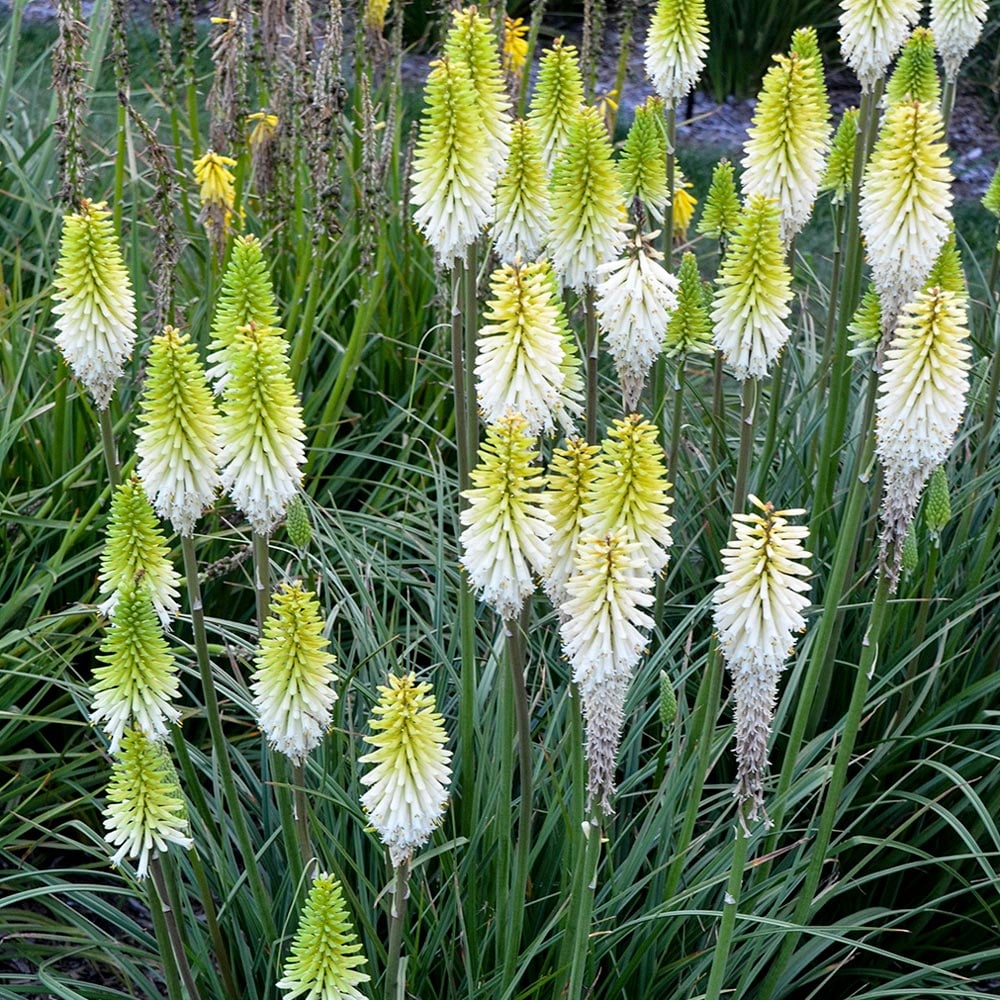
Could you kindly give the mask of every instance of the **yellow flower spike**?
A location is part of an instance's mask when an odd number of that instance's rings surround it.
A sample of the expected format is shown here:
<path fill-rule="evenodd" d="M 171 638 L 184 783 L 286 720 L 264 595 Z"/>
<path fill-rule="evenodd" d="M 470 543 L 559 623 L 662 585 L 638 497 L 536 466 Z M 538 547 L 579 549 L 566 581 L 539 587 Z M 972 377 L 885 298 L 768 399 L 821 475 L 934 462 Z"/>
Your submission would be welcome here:
<path fill-rule="evenodd" d="M 528 50 L 528 43 L 525 37 L 528 33 L 529 28 L 520 17 L 516 18 L 504 16 L 504 32 L 502 56 L 504 69 L 507 74 L 514 75 L 519 74 L 526 62 Z"/>
<path fill-rule="evenodd" d="M 262 111 L 252 113 L 247 116 L 247 125 L 253 125 L 247 140 L 252 151 L 264 145 L 275 135 L 279 120 L 277 115 Z"/>
<path fill-rule="evenodd" d="M 199 220 L 205 227 L 207 235 L 217 252 L 221 253 L 232 227 L 235 201 L 235 176 L 229 168 L 236 167 L 237 160 L 209 150 L 193 163 L 195 181 L 200 185 L 199 196 L 202 206 Z"/>

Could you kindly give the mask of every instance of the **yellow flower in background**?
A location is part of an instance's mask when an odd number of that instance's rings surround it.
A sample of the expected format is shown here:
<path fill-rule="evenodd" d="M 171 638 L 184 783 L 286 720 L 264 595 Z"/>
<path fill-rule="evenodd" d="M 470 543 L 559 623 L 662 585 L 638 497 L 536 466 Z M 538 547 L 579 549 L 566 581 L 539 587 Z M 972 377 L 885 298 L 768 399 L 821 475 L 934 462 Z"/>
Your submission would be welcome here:
<path fill-rule="evenodd" d="M 237 166 L 237 160 L 216 153 L 210 149 L 201 157 L 193 162 L 195 181 L 200 185 L 199 197 L 203 205 L 222 205 L 231 211 L 235 198 L 235 177 L 229 168 Z"/>
<path fill-rule="evenodd" d="M 255 150 L 269 141 L 275 134 L 279 118 L 275 115 L 262 110 L 262 111 L 252 113 L 247 116 L 247 125 L 253 125 L 248 140 L 251 150 Z"/>
<path fill-rule="evenodd" d="M 389 5 L 389 0 L 367 0 L 364 11 L 363 20 L 364 25 L 367 31 L 377 34 L 381 34 L 383 30 L 386 16 Z"/>
<path fill-rule="evenodd" d="M 688 192 L 693 185 L 678 174 L 677 182 L 675 186 L 673 204 L 673 235 L 676 240 L 683 241 L 687 240 L 687 231 L 692 219 L 695 207 L 698 203 L 698 199 Z"/>
<path fill-rule="evenodd" d="M 529 27 L 525 25 L 522 18 L 511 18 L 505 15 L 502 57 L 504 70 L 509 74 L 518 74 L 526 62 L 528 51 L 528 43 L 524 36 L 528 33 Z"/>

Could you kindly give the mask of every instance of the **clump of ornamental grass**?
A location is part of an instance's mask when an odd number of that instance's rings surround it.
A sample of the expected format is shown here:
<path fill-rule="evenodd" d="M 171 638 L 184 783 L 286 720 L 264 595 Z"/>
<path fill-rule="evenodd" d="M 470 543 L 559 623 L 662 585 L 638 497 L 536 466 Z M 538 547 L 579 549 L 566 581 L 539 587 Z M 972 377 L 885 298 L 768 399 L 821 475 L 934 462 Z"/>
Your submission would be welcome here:
<path fill-rule="evenodd" d="M 780 212 L 776 202 L 761 195 L 753 195 L 744 205 L 737 228 L 730 242 L 718 276 L 712 316 L 715 344 L 740 381 L 750 377 L 764 377 L 779 355 L 791 334 L 785 321 L 791 310 L 791 274 L 785 262 L 785 253 L 780 234 Z"/>
<path fill-rule="evenodd" d="M 645 237 L 637 236 L 620 259 L 599 266 L 595 302 L 600 326 L 606 335 L 605 343 L 615 362 L 622 390 L 625 409 L 630 412 L 636 408 L 649 371 L 662 350 L 664 335 L 672 312 L 677 304 L 677 279 L 667 271 L 660 262 L 664 258 L 651 244 L 658 233 L 650 233 Z"/>
<path fill-rule="evenodd" d="M 978 41 L 988 14 L 988 0 L 931 0 L 930 28 L 936 41 L 947 79 L 956 80 L 961 63 Z"/>
<path fill-rule="evenodd" d="M 580 412 L 579 397 L 568 396 L 562 300 L 553 289 L 550 264 L 544 260 L 521 267 L 520 261 L 496 270 L 491 279 L 492 298 L 483 317 L 489 322 L 481 328 L 477 344 L 476 374 L 478 399 L 484 419 L 490 424 L 498 422 L 509 412 L 519 413 L 525 419 L 527 434 L 552 433 L 557 423 L 572 426 L 571 416 Z"/>
<path fill-rule="evenodd" d="M 902 311 L 879 378 L 877 407 L 876 450 L 884 472 L 884 491 L 882 509 L 883 528 L 880 566 L 894 588 L 897 581 L 902 544 L 928 477 L 946 459 L 965 409 L 970 353 L 964 296 L 934 286 L 920 292 Z"/>
<path fill-rule="evenodd" d="M 558 609 L 566 598 L 566 583 L 572 574 L 576 546 L 581 536 L 587 503 L 592 493 L 600 451 L 600 446 L 587 444 L 581 437 L 570 436 L 563 447 L 555 449 L 550 462 L 542 502 L 551 519 L 550 558 L 543 572 L 543 586 L 552 604 Z"/>
<path fill-rule="evenodd" d="M 342 887 L 336 878 L 326 873 L 320 873 L 312 882 L 281 978 L 276 984 L 285 1000 L 305 996 L 311 1000 L 367 1000 L 357 987 L 370 980 L 370 976 L 361 970 L 367 962 L 351 922 L 344 899 Z"/>
<path fill-rule="evenodd" d="M 611 143 L 601 116 L 595 108 L 585 108 L 570 125 L 567 145 L 558 158 L 552 172 L 550 194 L 551 223 L 549 245 L 552 259 L 565 284 L 580 292 L 596 282 L 600 265 L 616 258 L 624 242 L 625 210 L 619 179 L 612 158 Z"/>
<path fill-rule="evenodd" d="M 808 220 L 823 175 L 830 117 L 821 61 L 814 31 L 797 31 L 790 56 L 775 56 L 775 63 L 766 74 L 746 143 L 741 182 L 745 196 L 758 195 L 774 199 L 781 210 L 781 238 L 787 245 Z"/>
<path fill-rule="evenodd" d="M 359 758 L 359 763 L 372 766 L 360 779 L 367 789 L 361 800 L 370 822 L 389 851 L 393 867 L 408 864 L 414 851 L 424 844 L 441 821 L 449 796 L 451 751 L 446 748 L 447 736 L 430 684 L 417 682 L 412 673 L 401 676 L 390 675 L 386 686 L 379 686 L 379 700 L 369 724 L 372 732 L 362 738 L 374 749 Z"/>
<path fill-rule="evenodd" d="M 237 166 L 237 161 L 230 157 L 218 154 L 210 149 L 194 162 L 194 176 L 199 188 L 201 210 L 198 221 L 205 227 L 206 233 L 215 252 L 221 258 L 233 226 L 235 202 L 235 177 L 231 169 Z"/>
<path fill-rule="evenodd" d="M 563 37 L 558 37 L 550 48 L 544 52 L 540 61 L 537 83 L 529 108 L 529 120 L 539 135 L 545 167 L 550 173 L 558 155 L 569 141 L 569 128 L 583 107 L 584 90 L 577 49 L 572 45 L 565 45 Z"/>
<path fill-rule="evenodd" d="M 909 32 L 920 16 L 921 0 L 898 0 L 888 3 L 883 0 L 841 0 L 840 33 L 841 48 L 844 59 L 854 72 L 861 84 L 863 92 L 870 92 L 904 42 Z"/>
<path fill-rule="evenodd" d="M 495 249 L 499 257 L 510 264 L 519 255 L 525 260 L 534 260 L 540 255 L 545 242 L 549 221 L 548 184 L 540 141 L 530 121 L 519 119 L 512 126 L 509 153 L 504 171 L 497 184 L 495 214 L 492 229 Z"/>
<path fill-rule="evenodd" d="M 831 191 L 831 202 L 836 205 L 844 204 L 852 187 L 854 154 L 858 136 L 859 120 L 859 110 L 852 106 L 844 111 L 833 138 L 824 175 L 820 187 L 820 191 Z"/>
<path fill-rule="evenodd" d="M 888 108 L 863 180 L 858 218 L 865 241 L 874 283 L 881 297 L 885 329 L 890 331 L 901 308 L 922 285 L 951 230 L 951 175 L 940 112 L 934 105 L 905 100 Z"/>
<path fill-rule="evenodd" d="M 808 537 L 808 527 L 789 524 L 789 518 L 806 513 L 801 509 L 777 511 L 751 495 L 750 501 L 761 513 L 736 513 L 733 517 L 734 540 L 722 550 L 723 573 L 716 578 L 719 585 L 713 596 L 713 618 L 722 655 L 732 677 L 737 761 L 735 796 L 739 804 L 739 817 L 745 831 L 749 832 L 747 821 L 764 815 L 764 785 L 768 764 L 768 744 L 777 696 L 778 681 L 783 664 L 794 647 L 794 636 L 806 629 L 802 612 L 809 606 L 806 559 L 810 556 L 801 543 Z"/>
<path fill-rule="evenodd" d="M 667 149 L 663 101 L 651 95 L 644 103 L 636 108 L 635 115 L 617 164 L 625 197 L 630 202 L 637 202 L 658 221 L 663 220 L 663 213 L 670 200 L 667 188 Z"/>
<path fill-rule="evenodd" d="M 659 443 L 659 431 L 654 425 L 637 414 L 614 421 L 601 445 L 600 455 L 586 501 L 582 532 L 587 535 L 601 537 L 616 533 L 625 541 L 636 544 L 652 575 L 661 572 L 667 564 L 672 540 L 670 528 L 674 520 L 668 511 L 674 499 L 669 495 L 664 453 Z"/>
<path fill-rule="evenodd" d="M 176 531 L 183 536 L 192 536 L 196 521 L 212 503 L 220 483 L 217 467 L 218 445 L 218 417 L 205 373 L 199 361 L 196 347 L 187 335 L 168 325 L 152 342 L 141 400 L 136 449 L 139 458 L 138 471 L 158 515 L 171 521 Z"/>
<path fill-rule="evenodd" d="M 91 686 L 94 696 L 90 720 L 94 724 L 102 726 L 110 742 L 110 753 L 117 754 L 127 727 L 137 729 L 153 740 L 166 738 L 169 722 L 175 722 L 181 713 L 171 704 L 180 692 L 176 665 L 156 616 L 149 589 L 140 581 L 120 588 L 108 633 L 103 642 L 98 660 L 102 665 L 95 669 Z"/>
<path fill-rule="evenodd" d="M 536 463 L 538 455 L 526 418 L 516 413 L 508 413 L 486 430 L 486 439 L 479 449 L 478 461 L 471 475 L 472 487 L 463 494 L 470 504 L 459 514 L 464 528 L 461 535 L 462 564 L 474 589 L 503 619 L 514 619 L 535 587 L 533 574 L 543 572 L 549 560 L 548 541 L 552 531 L 549 514 L 542 505 L 537 488 L 542 485 L 542 470 Z"/>
<path fill-rule="evenodd" d="M 452 24 L 445 39 L 444 56 L 450 62 L 463 62 L 468 69 L 476 111 L 487 134 L 491 161 L 495 172 L 499 171 L 506 160 L 510 139 L 511 124 L 510 105 L 501 64 L 499 49 L 492 21 L 480 14 L 475 6 L 452 11 Z"/>
<path fill-rule="evenodd" d="M 926 104 L 940 103 L 941 91 L 935 60 L 935 38 L 927 28 L 916 27 L 904 46 L 886 86 L 884 99 L 886 106 L 903 101 L 919 101 Z"/>
<path fill-rule="evenodd" d="M 131 355 L 136 337 L 134 296 L 109 211 L 104 203 L 96 204 L 84 199 L 78 212 L 65 215 L 54 284 L 56 343 L 75 376 L 82 382 L 100 410 L 106 410 L 125 363 Z"/>
<path fill-rule="evenodd" d="M 476 104 L 475 91 L 468 67 L 460 60 L 445 58 L 433 64 L 425 89 L 425 102 L 413 164 L 410 200 L 415 207 L 413 220 L 433 248 L 441 263 L 449 267 L 454 259 L 462 257 L 491 218 L 496 171 L 491 151 L 491 141 Z"/>
<path fill-rule="evenodd" d="M 220 444 L 219 458 L 222 485 L 258 535 L 267 535 L 283 515 L 288 504 L 297 491 L 305 458 L 305 434 L 300 403 L 290 375 L 287 343 L 277 331 L 250 324 L 238 332 L 231 349 L 231 367 L 221 401 Z"/>
<path fill-rule="evenodd" d="M 117 848 L 111 863 L 117 867 L 126 857 L 136 862 L 136 876 L 141 879 L 147 875 L 150 861 L 167 851 L 171 844 L 185 848 L 192 846 L 185 802 L 165 743 L 154 740 L 138 729 L 129 729 L 123 734 L 119 751 L 112 763 L 112 771 L 107 790 L 107 804 L 103 812 L 107 843 Z"/>
<path fill-rule="evenodd" d="M 705 299 L 705 287 L 702 283 L 695 254 L 689 251 L 683 254 L 678 273 L 677 306 L 671 314 L 664 339 L 664 353 L 666 357 L 690 354 L 712 355 L 716 352 L 712 340 L 712 325 Z"/>
<path fill-rule="evenodd" d="M 709 43 L 708 28 L 704 0 L 658 0 L 648 29 L 645 52 L 645 68 L 657 92 L 668 105 L 674 106 L 693 89 L 704 65 Z"/>
<path fill-rule="evenodd" d="M 562 620 L 560 628 L 563 650 L 571 665 L 573 682 L 579 687 L 585 724 L 585 751 L 588 767 L 588 799 L 609 815 L 615 787 L 615 761 L 620 740 L 625 699 L 632 675 L 644 652 L 653 620 L 645 609 L 653 604 L 653 581 L 646 552 L 621 529 L 602 536 L 583 535 L 577 545 L 573 573 L 565 585 L 566 597 L 560 608 Z"/>
<path fill-rule="evenodd" d="M 332 708 L 338 696 L 332 687 L 337 678 L 331 668 L 336 660 L 324 635 L 324 624 L 315 595 L 295 583 L 282 586 L 272 598 L 268 616 L 265 620 L 251 684 L 253 703 L 261 729 L 273 749 L 283 754 L 298 766 L 319 743 L 332 723 Z"/>
<path fill-rule="evenodd" d="M 103 615 L 112 615 L 122 590 L 140 584 L 148 593 L 165 629 L 179 609 L 179 576 L 172 566 L 163 533 L 139 477 L 133 476 L 119 485 L 113 492 L 105 546 L 101 557 L 99 579 L 102 591 L 107 596 L 98 608 Z"/>
<path fill-rule="evenodd" d="M 717 240 L 726 240 L 735 231 L 739 217 L 740 205 L 734 178 L 734 165 L 723 158 L 714 168 L 712 178 L 702 214 L 697 227 L 697 232 Z"/>

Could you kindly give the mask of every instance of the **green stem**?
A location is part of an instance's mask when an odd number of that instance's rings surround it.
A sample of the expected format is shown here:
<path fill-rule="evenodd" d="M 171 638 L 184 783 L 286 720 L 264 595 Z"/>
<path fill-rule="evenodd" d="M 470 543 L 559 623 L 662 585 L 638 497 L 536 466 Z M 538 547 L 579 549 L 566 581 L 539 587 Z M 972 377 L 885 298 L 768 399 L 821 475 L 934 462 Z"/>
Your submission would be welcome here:
<path fill-rule="evenodd" d="M 254 571 L 254 587 L 258 634 L 261 635 L 268 615 L 270 592 L 270 571 L 269 540 L 267 535 L 252 531 Z"/>
<path fill-rule="evenodd" d="M 834 244 L 832 262 L 832 270 L 829 291 L 829 302 L 824 330 L 823 350 L 820 368 L 821 374 L 820 385 L 825 385 L 825 379 L 833 359 L 835 333 L 838 308 L 838 301 L 843 263 L 844 246 L 847 236 L 845 229 L 848 217 L 843 204 L 836 204 L 834 208 Z"/>
<path fill-rule="evenodd" d="M 736 920 L 738 913 L 743 874 L 746 864 L 748 845 L 750 837 L 744 828 L 744 821 L 741 814 L 736 830 L 730 874 L 725 894 L 722 915 L 718 937 L 713 952 L 713 960 L 705 995 L 705 1000 L 719 1000 L 724 982 L 726 968 L 732 944 Z"/>
<path fill-rule="evenodd" d="M 197 850 L 191 850 L 188 855 L 198 887 L 199 897 L 212 944 L 214 957 L 218 964 L 227 1000 L 243 1000 L 243 995 L 237 989 L 233 976 L 227 948 L 219 924 L 215 903 L 206 874 Z"/>
<path fill-rule="evenodd" d="M 391 899 L 391 911 L 384 996 L 385 1000 L 402 1000 L 405 996 L 405 980 L 403 974 L 404 964 L 402 960 L 402 942 L 407 899 L 409 894 L 408 882 L 409 878 L 409 862 L 405 860 L 394 869 L 394 884 Z"/>
<path fill-rule="evenodd" d="M 479 427 L 478 404 L 475 386 L 475 371 L 477 352 L 478 320 L 477 245 L 474 241 L 468 248 L 464 271 L 464 372 L 465 386 L 466 428 L 468 436 L 468 450 L 470 471 L 477 453 L 479 442 Z"/>
<path fill-rule="evenodd" d="M 711 441 L 711 451 L 715 468 L 720 468 L 724 463 L 724 451 L 725 404 L 723 385 L 723 360 L 721 352 L 716 350 L 713 361 L 713 391 Z M 721 476 L 716 482 L 721 484 Z"/>
<path fill-rule="evenodd" d="M 309 859 L 304 856 L 298 840 L 297 820 L 291 787 L 292 781 L 288 774 L 289 762 L 279 752 L 271 752 L 268 757 L 270 763 L 281 828 L 282 837 L 290 882 L 295 888 L 301 883 L 305 863 Z"/>
<path fill-rule="evenodd" d="M 119 100 L 117 111 L 117 136 L 114 181 L 113 225 L 115 234 L 120 238 L 122 222 L 125 164 L 127 149 L 126 139 L 127 113 L 127 104 Z"/>
<path fill-rule="evenodd" d="M 666 147 L 667 151 L 666 166 L 668 203 L 665 210 L 664 231 L 661 239 L 662 251 L 664 255 L 664 266 L 671 271 L 673 262 L 673 241 L 674 195 L 676 164 L 676 105 L 671 102 L 665 109 Z"/>
<path fill-rule="evenodd" d="M 106 463 L 109 481 L 113 491 L 121 484 L 121 472 L 114 435 L 114 431 L 110 413 L 110 406 L 99 410 L 99 420 L 102 444 Z"/>
<path fill-rule="evenodd" d="M 952 114 L 955 102 L 957 89 L 957 80 L 946 76 L 942 94 L 941 105 L 942 118 L 944 127 L 944 133 L 946 137 L 949 129 Z"/>
<path fill-rule="evenodd" d="M 757 474 L 755 478 L 755 487 L 758 494 L 766 493 L 767 476 L 777 447 L 777 432 L 782 406 L 782 393 L 786 354 L 783 353 L 774 369 L 770 387 L 770 399 L 765 440 L 761 456 L 757 464 Z"/>
<path fill-rule="evenodd" d="M 267 891 L 264 886 L 242 804 L 237 789 L 228 752 L 228 746 L 222 726 L 221 716 L 213 678 L 213 669 L 209 654 L 203 606 L 198 575 L 194 542 L 192 536 L 182 536 L 182 550 L 198 665 L 215 760 L 225 797 L 229 804 L 231 817 L 243 860 L 244 867 L 257 910 L 269 942 L 274 942 L 278 937 Z"/>
<path fill-rule="evenodd" d="M 750 468 L 753 456 L 753 447 L 759 385 L 756 377 L 743 382 L 741 392 L 740 440 L 732 507 L 732 513 L 742 513 L 746 505 Z"/>
<path fill-rule="evenodd" d="M 600 808 L 595 805 L 591 821 L 586 831 L 581 831 L 584 841 L 582 853 L 583 861 L 576 873 L 573 897 L 570 908 L 571 920 L 570 925 L 573 941 L 567 1000 L 578 1000 L 582 997 L 589 953 L 589 939 L 601 844 L 603 819 Z"/>
<path fill-rule="evenodd" d="M 678 475 L 677 466 L 683 418 L 683 400 L 685 356 L 682 354 L 677 360 L 673 390 L 674 394 L 668 460 L 668 473 L 676 483 Z"/>
<path fill-rule="evenodd" d="M 587 380 L 586 393 L 586 443 L 593 445 L 597 443 L 598 433 L 598 384 L 599 340 L 594 288 L 589 283 L 585 290 L 586 376 Z"/>
<path fill-rule="evenodd" d="M 820 882 L 837 815 L 841 797 L 862 719 L 864 706 L 871 678 L 878 660 L 880 638 L 886 621 L 890 587 L 887 579 L 880 575 L 863 644 L 862 654 L 857 670 L 852 698 L 840 739 L 832 775 L 826 787 L 823 809 L 817 834 L 808 850 L 809 864 L 803 886 L 798 893 L 798 901 L 790 923 L 803 928 L 816 903 L 815 894 Z M 785 934 L 780 952 L 772 964 L 760 993 L 764 997 L 778 996 L 777 985 L 798 943 L 803 930 L 793 930 Z"/>
<path fill-rule="evenodd" d="M 184 990 L 189 1000 L 199 1000 L 199 994 L 187 958 L 176 914 L 170 904 L 160 857 L 153 855 L 149 864 L 152 886 L 150 893 L 150 908 L 168 982 L 168 991 L 172 998 L 180 993 L 178 980 L 183 983 Z M 161 933 L 165 933 L 165 940 L 161 938 Z M 172 979 L 174 990 L 170 989 Z"/>
<path fill-rule="evenodd" d="M 292 763 L 292 778 L 294 807 L 297 841 L 303 866 L 308 866 L 314 856 L 310 837 L 308 808 L 306 792 L 306 774 L 304 762 Z"/>
<path fill-rule="evenodd" d="M 923 579 L 916 620 L 911 633 L 910 647 L 914 652 L 910 657 L 907 667 L 905 682 L 900 693 L 900 700 L 896 715 L 897 720 L 905 718 L 913 698 L 913 686 L 918 672 L 921 657 L 917 653 L 925 638 L 930 606 L 935 592 L 937 565 L 940 548 L 940 540 L 936 539 L 932 544 L 927 566 Z"/>

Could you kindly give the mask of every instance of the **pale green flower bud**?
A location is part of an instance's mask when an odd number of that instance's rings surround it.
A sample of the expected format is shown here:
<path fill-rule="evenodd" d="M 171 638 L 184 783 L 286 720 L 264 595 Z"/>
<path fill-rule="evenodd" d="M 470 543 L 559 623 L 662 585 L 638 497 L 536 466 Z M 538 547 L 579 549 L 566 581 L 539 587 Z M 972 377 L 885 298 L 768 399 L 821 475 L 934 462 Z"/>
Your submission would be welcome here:
<path fill-rule="evenodd" d="M 529 119 L 540 139 L 546 170 L 551 171 L 558 155 L 567 144 L 570 126 L 582 109 L 584 93 L 577 49 L 572 45 L 565 45 L 562 36 L 554 41 L 552 48 L 545 51 L 540 61 L 537 84 L 530 104 Z"/>

